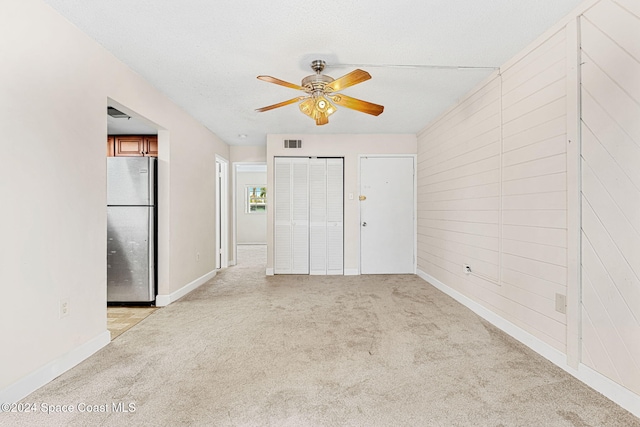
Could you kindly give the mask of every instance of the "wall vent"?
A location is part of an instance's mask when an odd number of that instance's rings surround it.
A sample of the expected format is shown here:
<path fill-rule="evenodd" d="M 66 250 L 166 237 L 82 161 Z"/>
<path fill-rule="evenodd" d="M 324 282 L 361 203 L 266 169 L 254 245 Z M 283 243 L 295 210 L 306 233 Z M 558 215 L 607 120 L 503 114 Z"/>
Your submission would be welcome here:
<path fill-rule="evenodd" d="M 126 114 L 112 107 L 108 107 L 107 110 L 108 115 L 115 118 L 125 118 L 129 119 L 131 117 Z"/>
<path fill-rule="evenodd" d="M 284 148 L 301 148 L 302 140 L 284 140 Z"/>

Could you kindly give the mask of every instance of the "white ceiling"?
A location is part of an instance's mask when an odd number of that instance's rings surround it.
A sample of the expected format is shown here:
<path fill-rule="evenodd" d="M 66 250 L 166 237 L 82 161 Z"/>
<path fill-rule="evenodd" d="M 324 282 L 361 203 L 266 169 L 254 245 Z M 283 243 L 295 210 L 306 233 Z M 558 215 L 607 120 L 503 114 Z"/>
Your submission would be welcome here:
<path fill-rule="evenodd" d="M 147 125 L 141 121 L 134 117 L 126 118 L 115 118 L 107 115 L 107 129 L 109 135 L 152 135 L 157 134 L 157 129 Z"/>
<path fill-rule="evenodd" d="M 492 72 L 488 69 L 455 69 L 382 67 L 388 65 L 499 67 L 579 4 L 581 0 L 335 0 L 314 1 L 302 0 L 182 0 L 120 0 L 98 1 L 76 0 L 44 0 L 229 144 L 234 145 L 264 145 L 267 133 L 416 133 Z M 327 61 L 326 73 L 336 79 L 358 67 L 368 71 L 373 79 L 344 90 L 344 94 L 382 105 L 386 108 L 378 118 L 340 107 L 327 125 L 318 126 L 294 104 L 258 114 L 254 109 L 290 99 L 303 93 L 256 79 L 258 75 L 268 75 L 297 84 L 306 76 L 312 74 L 309 64 L 314 58 Z"/>

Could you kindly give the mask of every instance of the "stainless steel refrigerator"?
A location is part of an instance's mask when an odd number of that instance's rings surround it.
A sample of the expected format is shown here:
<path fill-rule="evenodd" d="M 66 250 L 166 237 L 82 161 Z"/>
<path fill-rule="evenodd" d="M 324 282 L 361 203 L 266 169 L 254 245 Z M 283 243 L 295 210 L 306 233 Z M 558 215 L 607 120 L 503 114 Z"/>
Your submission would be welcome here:
<path fill-rule="evenodd" d="M 107 303 L 131 303 L 150 304 L 155 301 L 156 289 L 156 259 L 157 255 L 156 242 L 156 207 L 157 159 L 153 157 L 107 157 Z"/>

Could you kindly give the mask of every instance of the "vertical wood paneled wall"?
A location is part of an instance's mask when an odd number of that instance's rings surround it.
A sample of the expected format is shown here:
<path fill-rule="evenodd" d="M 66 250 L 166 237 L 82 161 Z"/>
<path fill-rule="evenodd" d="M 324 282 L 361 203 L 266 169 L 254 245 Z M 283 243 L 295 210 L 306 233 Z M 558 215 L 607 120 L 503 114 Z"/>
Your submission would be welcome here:
<path fill-rule="evenodd" d="M 580 18 L 582 58 L 582 256 L 582 362 L 640 395 L 640 4 L 635 0 L 600 1 Z"/>

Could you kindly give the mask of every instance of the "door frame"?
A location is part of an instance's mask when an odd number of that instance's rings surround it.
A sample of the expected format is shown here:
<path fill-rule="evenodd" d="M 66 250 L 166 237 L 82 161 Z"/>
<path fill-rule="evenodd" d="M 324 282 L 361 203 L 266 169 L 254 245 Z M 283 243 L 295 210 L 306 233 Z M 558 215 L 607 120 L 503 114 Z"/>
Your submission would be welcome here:
<path fill-rule="evenodd" d="M 229 262 L 229 265 L 237 265 L 237 217 L 238 213 L 237 208 L 237 175 L 239 167 L 246 166 L 264 166 L 266 174 L 267 172 L 267 161 L 262 162 L 233 162 L 232 165 L 232 216 L 232 258 Z M 270 190 L 267 186 L 267 200 L 269 200 L 270 194 Z"/>
<path fill-rule="evenodd" d="M 413 248 L 413 274 L 416 274 L 417 268 L 417 154 L 358 154 L 357 175 L 357 184 L 358 198 L 361 194 L 361 187 L 362 183 L 361 174 L 361 162 L 362 158 L 400 158 L 404 157 L 408 158 L 412 158 L 413 162 Z M 362 250 L 361 246 L 362 244 L 361 235 L 362 229 L 361 225 L 362 221 L 361 214 L 361 205 L 358 200 L 358 275 L 362 275 L 362 261 L 361 256 Z"/>
<path fill-rule="evenodd" d="M 216 262 L 216 269 L 229 267 L 228 245 L 229 213 L 228 204 L 228 168 L 229 162 L 224 158 L 216 154 L 216 166 L 215 170 L 216 180 L 216 190 L 220 187 L 220 194 L 216 194 L 216 231 L 220 224 L 220 233 L 216 233 L 216 246 L 215 250 Z M 218 176 L 218 165 L 220 165 L 220 172 Z"/>
<path fill-rule="evenodd" d="M 157 251 L 155 260 L 156 268 L 156 291 L 154 296 L 157 306 L 166 305 L 158 297 L 168 294 L 170 255 L 169 231 L 170 223 L 169 219 L 170 201 L 170 187 L 169 182 L 171 165 L 170 160 L 170 131 L 159 124 L 154 122 L 111 97 L 106 97 L 106 107 L 113 107 L 126 114 L 132 119 L 156 130 L 158 138 L 158 146 L 157 186 L 156 225 L 157 229 L 156 244 Z M 108 134 L 107 115 L 105 111 L 105 129 Z M 106 308 L 106 279 L 104 297 Z M 106 249 L 106 231 L 104 237 L 104 244 Z M 106 189 L 106 172 L 104 177 Z M 105 279 L 106 277 L 106 263 L 105 265 Z"/>

